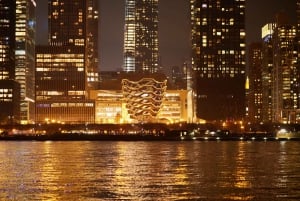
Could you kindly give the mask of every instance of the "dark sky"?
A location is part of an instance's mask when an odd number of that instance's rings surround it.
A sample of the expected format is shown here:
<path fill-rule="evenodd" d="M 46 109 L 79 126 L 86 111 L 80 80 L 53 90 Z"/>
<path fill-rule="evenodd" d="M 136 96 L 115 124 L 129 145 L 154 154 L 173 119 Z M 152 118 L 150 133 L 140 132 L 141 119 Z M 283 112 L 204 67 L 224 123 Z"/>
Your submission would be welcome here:
<path fill-rule="evenodd" d="M 181 65 L 189 56 L 189 21 L 188 16 L 189 4 L 189 0 L 160 0 L 159 7 L 159 51 L 162 63 L 167 68 L 176 65 Z M 99 49 L 100 59 L 100 70 L 115 70 L 121 68 L 122 64 L 123 36 L 124 12 L 125 11 L 124 4 L 125 0 L 100 0 L 100 45 Z M 276 12 L 281 11 L 287 11 L 289 14 L 293 22 L 295 22 L 296 10 L 295 12 L 296 0 L 246 0 L 246 23 L 247 43 L 260 40 L 260 30 L 263 25 L 269 22 L 271 22 Z M 45 44 L 47 40 L 47 26 L 46 22 L 47 16 L 47 0 L 37 0 L 37 44 Z"/>

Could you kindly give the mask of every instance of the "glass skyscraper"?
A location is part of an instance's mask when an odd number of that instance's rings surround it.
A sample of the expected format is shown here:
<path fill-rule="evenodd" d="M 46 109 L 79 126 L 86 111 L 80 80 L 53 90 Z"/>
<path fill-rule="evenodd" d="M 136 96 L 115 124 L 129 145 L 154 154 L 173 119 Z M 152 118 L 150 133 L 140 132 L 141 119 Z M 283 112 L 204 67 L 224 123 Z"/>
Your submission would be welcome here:
<path fill-rule="evenodd" d="M 125 16 L 124 39 L 124 56 L 123 71 L 128 72 L 148 72 L 153 73 L 158 71 L 158 0 L 126 0 L 125 9 Z"/>
<path fill-rule="evenodd" d="M 192 66 L 194 73 L 194 80 L 193 87 L 195 92 L 196 110 L 196 114 L 198 118 L 210 120 L 241 119 L 245 113 L 245 57 L 246 53 L 245 40 L 245 0 L 190 0 L 191 24 Z"/>
<path fill-rule="evenodd" d="M 35 14 L 36 2 L 33 0 L 4 0 L 0 2 L 0 14 L 1 18 L 0 23 L 0 79 L 2 83 L 0 87 L 0 96 L 3 102 L 4 103 L 13 102 L 13 112 L 7 112 L 12 120 L 12 121 L 24 124 L 34 122 L 34 82 L 35 78 L 34 75 L 35 63 L 34 59 L 35 53 Z M 9 107 L 1 106 L 2 109 L 8 110 Z"/>

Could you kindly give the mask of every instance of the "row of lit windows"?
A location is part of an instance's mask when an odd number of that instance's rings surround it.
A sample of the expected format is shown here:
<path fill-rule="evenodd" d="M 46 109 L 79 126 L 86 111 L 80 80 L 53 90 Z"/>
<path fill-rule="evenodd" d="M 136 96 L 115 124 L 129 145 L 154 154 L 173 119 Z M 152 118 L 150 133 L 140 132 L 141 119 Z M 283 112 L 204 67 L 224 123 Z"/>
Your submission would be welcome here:
<path fill-rule="evenodd" d="M 36 105 L 38 106 L 36 107 L 41 108 L 48 108 L 53 107 L 51 108 L 64 107 L 69 107 L 67 108 L 74 107 L 94 107 L 94 103 L 56 103 L 46 104 L 40 103 Z"/>
<path fill-rule="evenodd" d="M 0 98 L 4 98 L 2 97 L 7 98 L 7 97 L 12 98 L 13 97 L 12 93 L 0 93 Z"/>
<path fill-rule="evenodd" d="M 83 63 L 84 61 L 84 59 L 82 58 L 48 58 L 50 59 L 42 58 L 37 58 L 36 61 L 41 63 L 45 62 L 54 63 L 54 62 L 58 63 L 62 62 L 61 63 L 65 62 L 65 63 L 69 62 L 67 63 L 81 63 L 79 62 Z"/>
<path fill-rule="evenodd" d="M 53 58 L 57 58 L 61 59 L 66 58 L 82 58 L 85 56 L 82 54 L 37 54 L 36 57 L 39 58 L 49 58 L 49 59 Z"/>
<path fill-rule="evenodd" d="M 2 89 L 4 88 L 0 89 L 0 101 L 7 102 L 12 102 L 13 96 L 12 89 Z"/>
<path fill-rule="evenodd" d="M 69 68 L 71 67 L 75 67 L 76 66 L 65 66 L 68 68 L 57 68 L 53 67 L 52 69 L 52 67 L 48 68 L 41 68 L 37 67 L 36 70 L 38 72 L 66 72 L 71 70 L 73 70 Z M 78 72 L 83 72 L 84 70 L 84 68 L 82 67 L 76 67 L 76 69 Z"/>
<path fill-rule="evenodd" d="M 94 103 L 53 103 L 52 102 L 51 107 L 94 107 Z"/>

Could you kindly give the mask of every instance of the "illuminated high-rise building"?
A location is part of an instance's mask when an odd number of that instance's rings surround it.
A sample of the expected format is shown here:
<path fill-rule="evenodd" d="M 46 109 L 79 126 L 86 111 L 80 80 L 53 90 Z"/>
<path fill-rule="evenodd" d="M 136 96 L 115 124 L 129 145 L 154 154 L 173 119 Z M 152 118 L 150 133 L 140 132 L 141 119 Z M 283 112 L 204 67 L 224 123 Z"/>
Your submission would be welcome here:
<path fill-rule="evenodd" d="M 249 107 L 249 121 L 254 123 L 258 123 L 262 122 L 262 89 L 263 91 L 262 84 L 262 43 L 251 43 L 249 47 L 249 91 L 247 99 L 248 103 L 247 104 Z"/>
<path fill-rule="evenodd" d="M 123 71 L 128 72 L 148 72 L 153 73 L 158 71 L 158 0 L 126 0 L 125 9 L 125 16 L 124 39 L 124 56 Z"/>
<path fill-rule="evenodd" d="M 72 47 L 74 46 L 83 48 L 85 52 L 85 65 L 86 79 L 85 81 L 87 82 L 86 89 L 94 88 L 98 81 L 98 0 L 48 0 L 48 13 L 49 35 L 48 41 L 50 46 L 68 46 Z"/>
<path fill-rule="evenodd" d="M 82 123 L 87 122 L 92 123 L 94 120 L 94 103 L 88 99 L 90 89 L 96 88 L 98 81 L 98 14 L 98 0 L 48 0 L 48 19 L 49 31 L 48 46 L 41 46 L 37 48 L 36 59 L 36 110 L 37 122 L 44 122 L 46 118 L 56 122 Z"/>
<path fill-rule="evenodd" d="M 296 39 L 296 26 L 290 24 L 285 13 L 279 13 L 276 17 L 276 27 L 274 31 L 273 46 L 273 57 L 272 86 L 272 121 L 282 123 L 300 123 L 300 92 L 299 88 L 300 80 L 300 74 L 298 66 L 298 42 L 294 39 Z"/>
<path fill-rule="evenodd" d="M 36 2 L 33 0 L 5 0 L 0 2 L 0 13 L 1 17 L 0 24 L 0 81 L 5 84 L 0 86 L 0 96 L 3 102 L 7 102 L 0 107 L 7 112 L 9 107 L 6 103 L 11 102 L 13 107 L 13 111 L 9 116 L 14 119 L 13 122 L 24 123 L 32 123 L 34 120 L 34 75 L 35 63 L 34 59 L 35 53 L 35 12 Z"/>
<path fill-rule="evenodd" d="M 272 122 L 272 83 L 273 61 L 273 34 L 276 27 L 276 23 L 268 23 L 262 27 L 261 35 L 262 41 L 262 73 L 261 77 L 262 81 L 262 122 Z"/>
<path fill-rule="evenodd" d="M 36 29 L 35 14 L 36 2 L 33 0 L 16 0 L 16 32 L 15 39 L 16 43 L 15 58 L 15 80 L 20 83 L 21 90 L 20 121 L 25 124 L 34 122 L 34 111 L 34 107 L 35 85 L 34 87 L 35 79 L 35 33 Z"/>
<path fill-rule="evenodd" d="M 245 58 L 246 53 L 245 40 L 245 0 L 190 0 L 191 24 L 192 66 L 194 73 L 194 86 L 196 106 L 196 114 L 198 118 L 209 120 L 242 119 L 245 113 Z"/>
<path fill-rule="evenodd" d="M 296 2 L 296 6 L 297 20 L 297 31 L 299 37 L 300 34 L 300 0 L 297 0 Z"/>

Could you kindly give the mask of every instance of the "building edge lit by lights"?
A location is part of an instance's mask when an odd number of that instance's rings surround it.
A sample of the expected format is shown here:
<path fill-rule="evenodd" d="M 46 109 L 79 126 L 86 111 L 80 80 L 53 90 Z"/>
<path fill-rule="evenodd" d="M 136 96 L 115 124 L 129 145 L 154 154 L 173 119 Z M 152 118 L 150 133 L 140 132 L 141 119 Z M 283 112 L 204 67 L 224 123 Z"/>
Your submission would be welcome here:
<path fill-rule="evenodd" d="M 141 0 L 125 0 L 125 15 L 124 38 L 124 52 L 123 71 L 128 72 L 141 72 L 145 71 L 149 72 L 154 73 L 158 71 L 158 0 L 151 0 L 147 1 Z"/>

